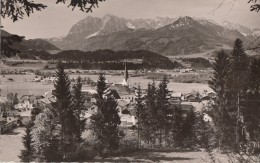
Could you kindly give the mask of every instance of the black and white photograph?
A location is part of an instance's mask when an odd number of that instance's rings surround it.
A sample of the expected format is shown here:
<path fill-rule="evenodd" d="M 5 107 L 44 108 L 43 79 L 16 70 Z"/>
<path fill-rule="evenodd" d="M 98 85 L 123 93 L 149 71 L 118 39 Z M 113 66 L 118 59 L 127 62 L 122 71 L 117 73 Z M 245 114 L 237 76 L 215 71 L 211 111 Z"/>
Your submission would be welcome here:
<path fill-rule="evenodd" d="M 167 163 L 260 163 L 260 0 L 1 0 L 0 34 L 0 162 L 141 162 L 150 163 L 154 162 Z"/>

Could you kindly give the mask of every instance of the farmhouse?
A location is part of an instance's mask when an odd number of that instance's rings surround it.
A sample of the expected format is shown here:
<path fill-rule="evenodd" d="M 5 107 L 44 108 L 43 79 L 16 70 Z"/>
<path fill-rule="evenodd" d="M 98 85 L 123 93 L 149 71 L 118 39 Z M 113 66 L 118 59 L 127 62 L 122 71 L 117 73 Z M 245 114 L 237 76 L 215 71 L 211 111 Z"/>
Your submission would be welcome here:
<path fill-rule="evenodd" d="M 28 111 L 20 112 L 20 120 L 23 125 L 26 125 L 30 122 L 31 118 L 31 111 L 30 110 L 26 110 Z"/>
<path fill-rule="evenodd" d="M 200 102 L 201 101 L 199 97 L 195 94 L 194 94 L 188 93 L 190 94 L 186 94 L 184 99 L 187 101 L 194 102 Z"/>
<path fill-rule="evenodd" d="M 20 118 L 20 114 L 19 114 L 18 110 L 8 110 L 6 113 L 6 117 L 7 123 L 13 122 L 13 120 L 16 124 Z"/>
<path fill-rule="evenodd" d="M 179 103 L 183 100 L 184 100 L 183 94 L 181 93 L 173 93 L 172 92 L 170 101 L 173 103 Z"/>
<path fill-rule="evenodd" d="M 195 71 L 192 69 L 180 69 L 180 73 L 190 73 Z"/>

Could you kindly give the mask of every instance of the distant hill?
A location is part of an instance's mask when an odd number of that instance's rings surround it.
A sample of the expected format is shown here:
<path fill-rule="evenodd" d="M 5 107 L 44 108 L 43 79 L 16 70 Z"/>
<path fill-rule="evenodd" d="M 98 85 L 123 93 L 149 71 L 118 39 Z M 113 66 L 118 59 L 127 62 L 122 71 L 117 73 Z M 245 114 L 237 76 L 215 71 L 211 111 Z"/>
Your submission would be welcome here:
<path fill-rule="evenodd" d="M 157 68 L 171 69 L 182 66 L 179 63 L 170 61 L 169 58 L 153 52 L 141 50 L 135 51 L 119 51 L 105 50 L 101 50 L 85 52 L 77 50 L 69 50 L 67 51 L 63 51 L 55 55 L 51 55 L 49 59 L 58 60 L 62 60 L 67 62 L 67 66 L 74 67 L 80 67 L 84 69 L 91 69 L 95 68 L 104 69 L 124 69 L 124 63 L 127 62 L 129 69 Z"/>
<path fill-rule="evenodd" d="M 111 15 L 107 15 L 102 18 L 97 18 L 89 16 L 72 26 L 67 36 L 59 38 L 53 38 L 46 40 L 63 50 L 70 50 L 93 51 L 101 49 L 109 49 L 117 51 L 124 50 L 146 50 L 165 55 L 173 56 L 176 55 L 183 55 L 206 52 L 223 48 L 228 49 L 232 48 L 234 40 L 237 38 L 243 39 L 245 46 L 249 45 L 258 35 L 258 29 L 250 30 L 246 30 L 249 35 L 244 35 L 245 28 L 231 28 L 230 25 L 221 25 L 211 20 L 187 17 L 173 18 L 140 19 L 132 20 L 118 17 Z"/>
<path fill-rule="evenodd" d="M 14 42 L 12 46 L 12 48 L 19 50 L 21 52 L 17 55 L 20 56 L 23 58 L 33 58 L 33 59 L 38 56 L 45 55 L 49 55 L 49 51 L 59 50 L 59 48 L 58 48 L 52 44 L 42 39 L 28 39 L 30 40 L 23 39 L 22 41 L 18 43 L 19 42 Z M 7 37 L 13 35 L 4 30 L 1 30 L 1 38 Z M 2 43 L 1 41 L 1 46 L 5 46 Z"/>

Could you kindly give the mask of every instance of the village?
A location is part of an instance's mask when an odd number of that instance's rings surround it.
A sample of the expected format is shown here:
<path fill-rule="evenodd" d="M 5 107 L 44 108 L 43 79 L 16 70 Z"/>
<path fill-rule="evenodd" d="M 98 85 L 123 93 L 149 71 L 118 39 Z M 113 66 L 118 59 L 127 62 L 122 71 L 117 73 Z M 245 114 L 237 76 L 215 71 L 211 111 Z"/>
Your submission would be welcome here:
<path fill-rule="evenodd" d="M 4 133 L 10 132 L 14 129 L 21 126 L 26 126 L 30 121 L 34 113 L 38 109 L 43 109 L 47 107 L 50 107 L 53 102 L 55 102 L 55 98 L 52 93 L 52 90 L 39 94 L 23 94 L 17 95 L 17 93 L 1 94 L 0 99 L 0 104 L 4 106 L 0 110 L 1 115 L 0 124 L 1 134 L 6 134 Z M 117 106 L 121 120 L 120 126 L 124 128 L 131 128 L 137 125 L 136 109 L 137 87 L 136 83 L 131 83 L 131 78 L 128 71 L 127 64 L 125 64 L 125 70 L 119 73 L 124 74 L 121 78 L 121 82 L 114 83 L 107 80 L 106 82 L 108 86 L 107 94 L 110 94 L 117 102 Z M 205 90 L 201 92 L 197 91 L 192 91 L 187 93 L 175 92 L 172 88 L 168 88 L 168 94 L 167 98 L 170 103 L 177 106 L 180 106 L 184 112 L 193 109 L 198 112 L 202 109 L 206 107 L 208 102 L 213 100 L 215 98 L 215 94 L 213 91 L 209 91 Z M 97 107 L 95 104 L 95 98 L 96 90 L 95 86 L 97 81 L 94 81 L 89 78 L 82 81 L 84 86 L 82 90 L 84 94 L 86 99 L 84 104 L 85 108 L 85 112 L 83 116 L 89 121 L 91 116 L 97 111 Z M 56 79 L 55 77 L 43 77 L 38 74 L 33 76 L 35 76 L 33 81 L 26 81 L 29 82 L 36 83 L 40 82 L 42 85 L 53 85 Z M 33 74 L 33 71 L 11 71 L 8 73 L 23 74 Z M 142 98 L 146 97 L 147 90 L 146 85 L 141 86 Z M 187 71 L 194 71 L 191 69 L 183 69 L 178 71 L 181 73 L 187 73 Z M 204 119 L 207 121 L 211 120 L 209 116 L 205 115 Z M 76 78 L 71 78 L 72 85 Z M 14 105 L 10 107 L 6 104 L 12 105 L 13 103 Z M 97 73 L 96 71 L 92 71 L 92 73 Z"/>

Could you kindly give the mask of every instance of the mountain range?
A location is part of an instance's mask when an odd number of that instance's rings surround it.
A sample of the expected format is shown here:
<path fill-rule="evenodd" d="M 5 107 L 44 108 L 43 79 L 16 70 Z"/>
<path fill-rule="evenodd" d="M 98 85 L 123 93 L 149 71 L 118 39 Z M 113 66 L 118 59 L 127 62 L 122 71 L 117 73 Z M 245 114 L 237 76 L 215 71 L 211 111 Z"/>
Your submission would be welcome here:
<path fill-rule="evenodd" d="M 169 56 L 190 54 L 197 53 L 201 53 L 219 49 L 231 49 L 234 41 L 237 37 L 244 41 L 245 47 L 253 46 L 259 42 L 253 42 L 260 34 L 260 28 L 250 28 L 229 22 L 225 22 L 219 24 L 211 20 L 188 17 L 171 18 L 167 17 L 158 17 L 154 19 L 138 19 L 134 20 L 122 18 L 108 14 L 101 18 L 93 17 L 89 16 L 72 26 L 69 32 L 65 37 L 45 39 L 47 41 L 62 50 L 73 50 L 92 51 L 102 49 L 109 49 L 117 51 L 120 50 L 146 50 Z"/>

